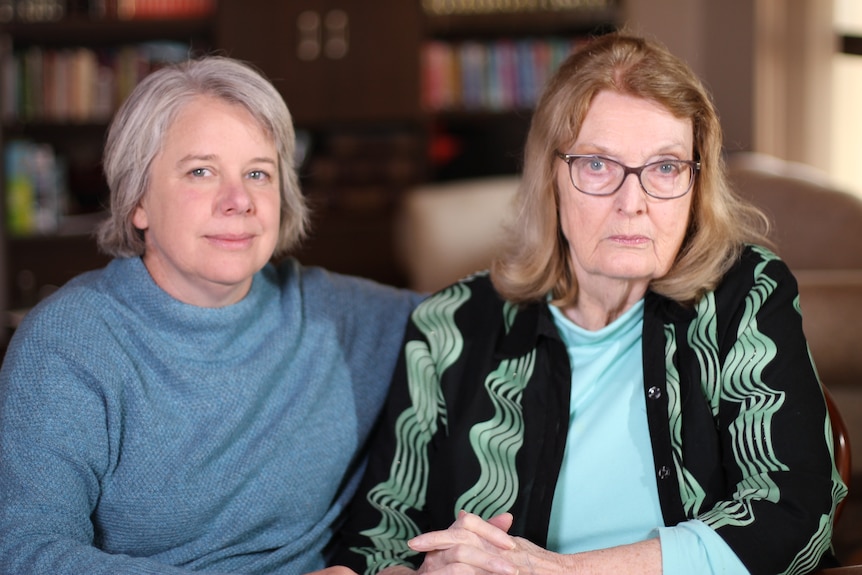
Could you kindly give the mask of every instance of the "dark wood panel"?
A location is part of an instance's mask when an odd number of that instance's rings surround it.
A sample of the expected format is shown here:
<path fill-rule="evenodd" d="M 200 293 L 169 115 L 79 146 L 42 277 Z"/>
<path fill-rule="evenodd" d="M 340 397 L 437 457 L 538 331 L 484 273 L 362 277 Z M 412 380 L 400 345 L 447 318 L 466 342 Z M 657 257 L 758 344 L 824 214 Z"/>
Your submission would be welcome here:
<path fill-rule="evenodd" d="M 10 309 L 14 309 L 31 306 L 54 289 L 62 285 L 73 277 L 84 271 L 104 266 L 110 258 L 98 252 L 94 237 L 87 235 L 73 235 L 71 236 L 38 236 L 7 239 L 7 271 L 6 278 Z"/>
<path fill-rule="evenodd" d="M 618 14 L 619 10 L 613 6 L 575 10 L 543 11 L 530 11 L 505 13 L 429 15 L 425 23 L 427 33 L 437 36 L 456 37 L 475 37 L 490 36 L 495 37 L 505 35 L 522 36 L 526 34 L 542 35 L 565 34 L 584 34 L 608 32 L 612 27 L 608 24 L 619 21 Z"/>
<path fill-rule="evenodd" d="M 96 46 L 143 42 L 155 39 L 189 42 L 196 47 L 201 47 L 201 40 L 207 38 L 211 32 L 213 20 L 209 18 L 159 20 L 141 20 L 91 19 L 83 17 L 71 17 L 55 22 L 23 23 L 17 22 L 3 25 L 2 32 L 13 37 L 16 47 L 35 45 L 50 47 L 73 45 Z"/>
<path fill-rule="evenodd" d="M 844 35 L 841 39 L 842 52 L 846 54 L 857 55 L 862 55 L 862 36 L 854 36 Z"/>
<path fill-rule="evenodd" d="M 298 126 L 317 127 L 338 123 L 392 121 L 418 118 L 420 112 L 419 89 L 419 54 L 421 24 L 418 3 L 401 0 L 376 0 L 374 4 L 358 0 L 292 0 L 288 2 L 272 3 L 266 0 L 225 1 L 219 20 L 216 42 L 228 55 L 252 62 L 267 75 L 284 96 Z M 326 48 L 330 35 L 326 26 L 326 18 L 339 10 L 347 16 L 347 50 L 343 57 L 333 57 Z M 299 33 L 298 21 L 309 15 L 318 19 L 319 31 L 314 37 L 319 44 L 319 53 L 302 56 L 298 53 Z"/>

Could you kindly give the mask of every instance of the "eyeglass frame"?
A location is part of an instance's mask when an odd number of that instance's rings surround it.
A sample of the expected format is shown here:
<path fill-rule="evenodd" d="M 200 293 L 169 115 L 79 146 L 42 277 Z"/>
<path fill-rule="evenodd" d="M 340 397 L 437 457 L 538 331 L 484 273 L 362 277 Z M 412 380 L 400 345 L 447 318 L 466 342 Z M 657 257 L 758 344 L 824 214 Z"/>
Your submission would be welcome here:
<path fill-rule="evenodd" d="M 582 194 L 598 197 L 612 196 L 621 188 L 630 174 L 635 174 L 642 189 L 649 197 L 661 200 L 668 200 L 677 199 L 685 196 L 693 189 L 695 179 L 701 168 L 701 162 L 697 160 L 671 160 L 674 162 L 688 165 L 692 171 L 692 176 L 688 187 L 683 193 L 673 196 L 658 196 L 648 191 L 644 185 L 642 178 L 642 173 L 646 168 L 667 162 L 669 160 L 661 160 L 645 164 L 638 167 L 631 167 L 611 158 L 596 154 L 564 154 L 558 150 L 554 150 L 556 156 L 564 161 L 568 166 L 570 184 Z M 623 168 L 623 176 L 615 189 L 607 193 L 593 193 L 582 190 L 574 183 L 572 172 L 572 162 L 576 159 L 595 159 L 612 162 Z"/>

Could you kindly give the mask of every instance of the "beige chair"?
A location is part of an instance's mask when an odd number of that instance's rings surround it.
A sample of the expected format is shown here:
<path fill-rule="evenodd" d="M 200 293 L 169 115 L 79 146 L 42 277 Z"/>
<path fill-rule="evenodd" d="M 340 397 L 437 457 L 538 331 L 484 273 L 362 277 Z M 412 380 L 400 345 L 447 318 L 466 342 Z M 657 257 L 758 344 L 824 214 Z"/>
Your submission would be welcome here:
<path fill-rule="evenodd" d="M 520 179 L 516 176 L 497 176 L 422 185 L 407 192 L 403 197 L 396 223 L 396 250 L 406 272 L 410 287 L 419 291 L 432 292 L 488 266 L 494 254 L 511 201 L 515 194 Z"/>
<path fill-rule="evenodd" d="M 755 153 L 738 153 L 729 155 L 727 163 L 730 179 L 739 193 L 763 209 L 773 222 L 772 235 L 782 257 L 794 271 L 815 270 L 862 270 L 862 199 L 838 188 L 825 173 L 806 165 L 782 160 L 768 155 Z"/>
<path fill-rule="evenodd" d="M 836 188 L 822 172 L 807 166 L 760 154 L 744 153 L 730 156 L 728 160 L 729 175 L 739 193 L 763 209 L 773 222 L 771 235 L 780 256 L 788 263 L 798 280 L 805 331 L 822 379 L 833 389 L 840 387 L 858 387 L 862 379 L 862 259 L 862 199 Z"/>

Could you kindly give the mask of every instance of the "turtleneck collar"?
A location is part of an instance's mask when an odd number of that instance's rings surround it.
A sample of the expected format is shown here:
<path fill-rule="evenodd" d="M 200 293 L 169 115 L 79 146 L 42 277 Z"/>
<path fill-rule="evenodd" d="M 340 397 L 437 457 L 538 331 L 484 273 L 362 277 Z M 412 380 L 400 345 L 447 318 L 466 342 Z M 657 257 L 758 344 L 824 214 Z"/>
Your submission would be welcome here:
<path fill-rule="evenodd" d="M 140 257 L 114 259 L 108 266 L 104 275 L 105 290 L 113 295 L 126 309 L 135 312 L 129 314 L 130 328 L 135 328 L 135 322 L 145 323 L 139 327 L 142 334 L 151 334 L 184 355 L 199 359 L 215 357 L 226 359 L 240 355 L 244 350 L 255 346 L 255 340 L 264 338 L 270 323 L 281 321 L 279 306 L 279 291 L 274 267 L 270 264 L 254 276 L 249 293 L 236 304 L 218 308 L 206 308 L 184 303 L 172 297 L 154 282 Z"/>

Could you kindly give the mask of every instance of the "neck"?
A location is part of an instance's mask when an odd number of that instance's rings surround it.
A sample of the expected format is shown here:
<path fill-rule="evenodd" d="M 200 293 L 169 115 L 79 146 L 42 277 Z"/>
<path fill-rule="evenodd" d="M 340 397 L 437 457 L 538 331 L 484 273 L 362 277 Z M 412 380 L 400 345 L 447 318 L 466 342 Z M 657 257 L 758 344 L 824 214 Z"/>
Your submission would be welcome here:
<path fill-rule="evenodd" d="M 604 282 L 602 285 L 592 285 L 580 284 L 575 303 L 562 308 L 563 313 L 578 326 L 591 331 L 595 331 L 607 326 L 623 314 L 644 297 L 648 284 L 628 281 L 620 282 Z"/>

